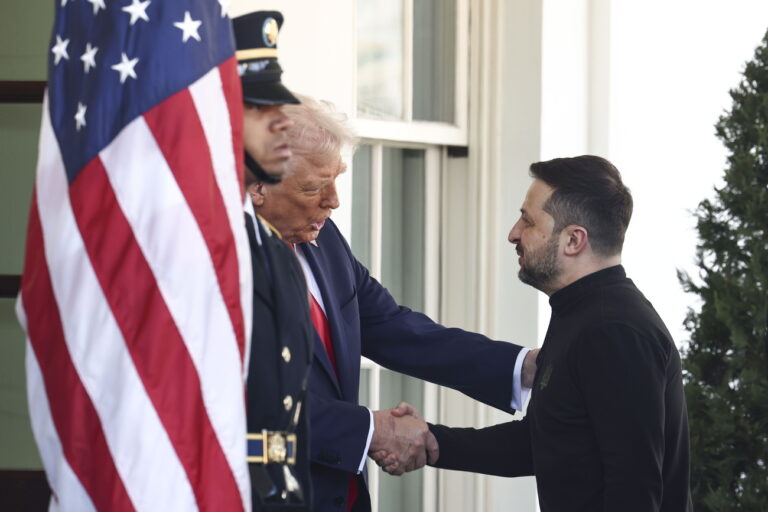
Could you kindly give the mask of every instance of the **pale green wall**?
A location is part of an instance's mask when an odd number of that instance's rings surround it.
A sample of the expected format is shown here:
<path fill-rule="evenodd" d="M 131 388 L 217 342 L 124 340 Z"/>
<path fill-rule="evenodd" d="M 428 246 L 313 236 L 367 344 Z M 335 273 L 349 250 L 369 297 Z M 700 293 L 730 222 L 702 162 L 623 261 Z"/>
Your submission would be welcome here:
<path fill-rule="evenodd" d="M 12 105 L 0 104 L 0 196 L 0 241 L 2 245 L 0 252 L 0 274 L 20 274 L 23 266 L 25 235 L 36 160 L 37 143 L 42 105 Z M 14 315 L 14 299 L 0 299 L 0 468 L 40 468 L 40 461 L 31 434 L 26 402 L 24 363 L 24 335 Z"/>
<path fill-rule="evenodd" d="M 54 2 L 50 0 L 3 0 L 0 4 L 0 80 L 46 80 L 47 58 L 53 20 L 53 10 Z"/>
<path fill-rule="evenodd" d="M 22 270 L 26 227 L 36 161 L 38 135 L 41 116 L 41 105 L 25 104 L 0 104 L 0 274 L 20 274 Z M 26 400 L 24 362 L 24 335 L 15 317 L 13 299 L 0 299 L 0 469 L 40 469 L 41 464 L 31 431 Z M 27 0 L 23 1 L 3 1 L 0 5 L 0 80 L 45 80 L 48 50 L 54 3 L 49 0 Z"/>

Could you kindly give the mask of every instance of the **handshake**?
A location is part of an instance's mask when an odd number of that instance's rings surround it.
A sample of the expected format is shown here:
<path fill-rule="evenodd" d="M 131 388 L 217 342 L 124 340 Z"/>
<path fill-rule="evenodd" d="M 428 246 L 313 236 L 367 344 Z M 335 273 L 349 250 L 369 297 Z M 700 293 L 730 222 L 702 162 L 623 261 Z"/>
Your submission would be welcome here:
<path fill-rule="evenodd" d="M 369 456 L 385 471 L 393 475 L 399 475 L 421 468 L 427 463 L 434 464 L 439 458 L 439 446 L 434 436 L 430 431 L 426 423 L 415 408 L 406 402 L 402 402 L 391 410 L 374 411 L 374 432 L 369 451 Z"/>
<path fill-rule="evenodd" d="M 430 431 L 426 423 L 413 406 L 403 401 L 398 406 L 389 410 L 374 411 L 374 432 L 368 455 L 385 471 L 396 476 L 421 468 L 427 463 L 435 464 L 440 456 L 438 442 Z M 540 349 L 532 349 L 526 355 L 522 366 L 521 383 L 524 388 L 532 388 L 537 368 L 536 360 Z"/>

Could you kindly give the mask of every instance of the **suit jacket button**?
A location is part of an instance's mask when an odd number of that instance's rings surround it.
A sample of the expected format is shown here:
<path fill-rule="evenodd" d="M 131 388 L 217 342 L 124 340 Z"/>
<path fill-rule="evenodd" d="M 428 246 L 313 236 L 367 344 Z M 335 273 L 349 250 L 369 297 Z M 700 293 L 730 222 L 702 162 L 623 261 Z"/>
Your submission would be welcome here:
<path fill-rule="evenodd" d="M 285 363 L 289 363 L 291 359 L 291 353 L 290 349 L 286 346 L 284 347 L 283 347 L 281 355 Z"/>
<path fill-rule="evenodd" d="M 290 395 L 286 395 L 283 400 L 283 404 L 285 408 L 286 411 L 290 411 L 293 405 L 293 399 Z"/>

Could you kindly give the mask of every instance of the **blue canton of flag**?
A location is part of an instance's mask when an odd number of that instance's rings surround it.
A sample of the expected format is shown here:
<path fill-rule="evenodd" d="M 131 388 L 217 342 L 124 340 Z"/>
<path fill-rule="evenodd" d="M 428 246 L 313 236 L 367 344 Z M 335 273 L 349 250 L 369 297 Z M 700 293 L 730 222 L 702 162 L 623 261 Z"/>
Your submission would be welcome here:
<path fill-rule="evenodd" d="M 61 143 L 63 156 L 70 181 L 128 122 L 176 92 L 186 87 L 232 55 L 235 51 L 230 19 L 225 14 L 225 2 L 190 0 L 159 1 L 62 0 L 58 7 L 51 41 L 52 57 L 49 62 L 49 96 L 53 128 Z"/>
<path fill-rule="evenodd" d="M 25 262 L 17 314 L 27 334 L 27 387 L 33 430 L 53 495 L 50 509 L 122 511 L 250 510 L 250 488 L 245 448 L 244 364 L 248 351 L 252 289 L 248 243 L 243 225 L 242 140 L 242 99 L 226 2 L 191 0 L 59 0 L 54 24 L 40 136 L 36 181 L 30 211 Z"/>

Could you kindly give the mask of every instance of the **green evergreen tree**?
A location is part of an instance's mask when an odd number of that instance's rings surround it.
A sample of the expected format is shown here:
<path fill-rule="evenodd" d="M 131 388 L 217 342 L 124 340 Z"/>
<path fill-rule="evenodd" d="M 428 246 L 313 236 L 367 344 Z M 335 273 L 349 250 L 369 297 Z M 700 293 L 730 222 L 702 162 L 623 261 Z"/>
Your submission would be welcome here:
<path fill-rule="evenodd" d="M 768 40 L 767 33 L 753 59 L 746 64 L 741 83 L 730 94 L 734 105 L 716 123 L 716 132 L 729 152 L 723 188 L 715 188 L 714 198 L 702 201 L 696 211 L 699 240 L 696 261 L 699 277 L 679 275 L 684 288 L 700 297 L 701 311 L 689 310 L 685 326 L 690 332 L 690 343 L 684 351 L 684 374 L 690 426 L 692 461 L 691 484 L 696 512 L 745 511 L 768 511 Z"/>

